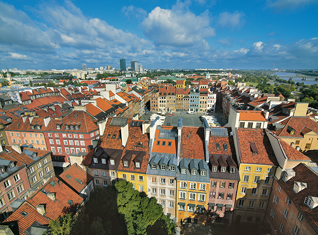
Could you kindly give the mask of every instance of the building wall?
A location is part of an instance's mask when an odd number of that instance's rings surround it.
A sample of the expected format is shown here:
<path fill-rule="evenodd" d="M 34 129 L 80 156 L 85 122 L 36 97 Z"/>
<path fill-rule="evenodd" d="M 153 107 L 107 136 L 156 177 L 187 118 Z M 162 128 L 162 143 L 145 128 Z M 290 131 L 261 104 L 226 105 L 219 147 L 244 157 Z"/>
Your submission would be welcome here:
<path fill-rule="evenodd" d="M 0 144 L 2 144 L 2 146 L 8 145 L 8 142 L 4 128 L 4 127 L 1 123 L 0 126 Z"/>
<path fill-rule="evenodd" d="M 10 145 L 15 144 L 23 145 L 21 144 L 32 144 L 34 148 L 35 148 L 43 150 L 47 150 L 47 147 L 43 132 L 31 132 L 20 130 L 22 131 L 11 131 L 9 130 L 5 132 L 8 140 L 8 144 Z"/>
<path fill-rule="evenodd" d="M 238 187 L 235 208 L 234 221 L 251 222 L 262 222 L 264 219 L 269 197 L 270 196 L 273 177 L 272 177 L 275 172 L 275 167 L 270 165 L 248 164 L 242 163 L 239 168 L 240 180 Z M 260 177 L 258 183 L 255 182 L 255 176 Z M 250 177 L 246 183 L 245 176 Z M 266 181 L 266 177 L 269 177 L 269 181 Z M 256 187 L 256 193 L 252 190 Z M 246 170 L 247 166 L 250 170 Z M 260 167 L 262 171 L 258 171 Z M 264 191 L 267 194 L 263 194 Z M 242 192 L 245 190 L 245 193 Z"/>
<path fill-rule="evenodd" d="M 171 220 L 175 218 L 175 213 L 177 205 L 176 204 L 176 199 L 177 193 L 176 182 L 175 177 L 173 177 L 154 175 L 147 174 L 147 193 L 148 197 L 156 197 L 158 204 L 161 204 L 163 207 L 163 211 L 167 216 L 168 212 L 171 216 Z M 152 191 L 155 187 L 156 192 Z M 173 181 L 172 185 L 170 181 L 171 180 Z M 164 179 L 164 183 L 163 184 L 162 179 Z M 163 195 L 162 190 L 164 190 L 164 194 Z"/>
<path fill-rule="evenodd" d="M 128 181 L 132 183 L 135 189 L 141 192 L 143 191 L 147 193 L 147 175 L 144 173 L 131 172 L 117 171 L 118 174 L 118 178 L 126 179 Z M 138 178 L 141 177 L 142 177 L 143 180 L 142 181 Z M 124 176 L 125 175 L 127 176 Z"/>
<path fill-rule="evenodd" d="M 114 180 L 117 179 L 117 171 L 113 170 L 100 169 L 94 168 L 88 168 L 88 172 L 94 179 L 94 186 L 97 187 L 106 187 L 112 185 Z"/>
<path fill-rule="evenodd" d="M 291 137 L 288 137 L 280 136 L 280 138 L 295 148 L 297 148 L 299 145 L 300 150 L 304 151 L 311 150 L 317 150 L 318 148 L 318 134 L 317 134 L 313 132 L 309 132 L 302 137 L 295 138 Z"/>
<path fill-rule="evenodd" d="M 302 222 L 297 218 L 300 212 L 296 206 L 292 201 L 288 204 L 286 199 L 288 196 L 283 189 L 278 190 L 279 186 L 278 181 L 274 180 L 272 193 L 270 198 L 268 207 L 266 215 L 266 221 L 270 223 L 271 227 L 271 234 L 284 234 L 282 235 L 294 234 L 293 231 L 296 224 L 300 230 L 299 229 L 298 235 L 313 234 L 317 234 L 317 233 L 310 224 L 304 216 Z M 284 212 L 286 208 L 288 212 L 286 219 L 284 216 Z M 278 199 L 277 205 L 274 201 L 275 195 Z M 283 225 L 283 229 L 280 232 L 281 224 Z M 273 217 L 273 211 L 275 211 L 275 215 Z M 304 204 L 304 208 L 306 207 Z"/>

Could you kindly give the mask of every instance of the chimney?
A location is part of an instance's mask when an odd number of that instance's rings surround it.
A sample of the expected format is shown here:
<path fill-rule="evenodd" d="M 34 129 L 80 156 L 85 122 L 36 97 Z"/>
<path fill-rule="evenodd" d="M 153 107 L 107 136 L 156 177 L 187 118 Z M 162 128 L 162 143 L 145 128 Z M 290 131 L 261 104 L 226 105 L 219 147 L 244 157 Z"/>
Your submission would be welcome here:
<path fill-rule="evenodd" d="M 266 121 L 267 119 L 268 121 L 269 115 L 269 111 L 264 111 Z"/>
<path fill-rule="evenodd" d="M 47 127 L 51 119 L 49 116 L 47 117 L 46 117 L 43 119 L 45 127 Z"/>
<path fill-rule="evenodd" d="M 129 130 L 128 123 L 126 123 L 126 125 L 122 127 L 121 128 L 121 134 L 122 146 L 124 146 L 125 148 L 129 135 Z"/>
<path fill-rule="evenodd" d="M 44 215 L 46 213 L 46 209 L 45 206 L 46 208 L 45 204 L 40 204 L 36 206 L 36 209 L 39 214 Z"/>
<path fill-rule="evenodd" d="M 180 160 L 180 156 L 181 140 L 181 136 L 183 123 L 183 119 L 181 118 L 179 118 L 178 121 L 178 127 L 177 125 L 178 133 L 178 140 L 177 155 L 177 165 L 179 165 Z"/>
<path fill-rule="evenodd" d="M 13 150 L 14 150 L 20 154 L 22 153 L 21 148 L 18 144 L 12 144 L 11 146 Z"/>
<path fill-rule="evenodd" d="M 57 200 L 56 199 L 56 193 L 53 193 L 49 192 L 48 194 L 47 192 L 47 196 L 53 201 Z"/>

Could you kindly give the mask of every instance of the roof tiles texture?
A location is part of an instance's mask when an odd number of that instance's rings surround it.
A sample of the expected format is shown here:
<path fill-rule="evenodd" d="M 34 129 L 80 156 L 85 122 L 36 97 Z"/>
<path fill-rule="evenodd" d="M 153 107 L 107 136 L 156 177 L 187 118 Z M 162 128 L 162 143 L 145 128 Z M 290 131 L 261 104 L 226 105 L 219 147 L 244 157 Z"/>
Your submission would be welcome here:
<path fill-rule="evenodd" d="M 302 132 L 304 128 L 310 129 L 318 134 L 318 123 L 312 120 L 311 118 L 307 117 L 291 117 L 288 119 L 283 123 L 281 124 L 285 124 L 285 125 L 281 130 L 277 131 L 277 135 L 281 136 L 282 137 L 303 137 L 303 136 Z M 292 127 L 295 131 L 294 134 L 289 133 L 287 129 L 288 127 Z"/>
<path fill-rule="evenodd" d="M 183 158 L 205 159 L 205 155 L 204 144 L 205 146 L 204 139 L 204 129 L 201 127 L 183 127 L 181 137 L 181 142 L 180 157 Z"/>
<path fill-rule="evenodd" d="M 266 120 L 262 112 L 263 111 L 249 111 L 245 110 L 243 111 L 239 111 L 240 115 L 239 120 L 246 121 L 266 121 Z"/>

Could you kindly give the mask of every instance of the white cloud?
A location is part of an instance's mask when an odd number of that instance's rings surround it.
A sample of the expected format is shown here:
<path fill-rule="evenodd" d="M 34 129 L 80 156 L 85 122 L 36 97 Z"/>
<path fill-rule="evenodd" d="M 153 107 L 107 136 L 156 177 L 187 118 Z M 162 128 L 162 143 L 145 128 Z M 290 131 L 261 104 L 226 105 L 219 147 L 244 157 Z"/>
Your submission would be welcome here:
<path fill-rule="evenodd" d="M 287 9 L 293 9 L 306 6 L 313 3 L 318 3 L 318 0 L 267 0 L 267 6 L 273 8 L 278 9 L 276 10 Z"/>
<path fill-rule="evenodd" d="M 20 54 L 16 53 L 14 53 L 10 52 L 10 56 L 11 54 L 10 58 L 17 60 L 25 60 L 29 58 L 25 55 Z"/>
<path fill-rule="evenodd" d="M 141 8 L 136 7 L 132 5 L 128 6 L 124 6 L 121 11 L 122 11 L 125 16 L 129 18 L 132 17 L 134 17 L 138 19 L 142 19 L 146 17 L 147 15 L 147 11 Z"/>
<path fill-rule="evenodd" d="M 174 48 L 179 47 L 197 47 L 207 49 L 209 48 L 208 44 L 204 39 L 215 35 L 215 31 L 210 25 L 210 19 L 207 11 L 200 15 L 196 15 L 189 11 L 188 10 L 184 11 L 180 8 L 175 10 L 174 6 L 172 10 L 164 9 L 157 7 L 149 13 L 147 18 L 143 21 L 142 26 L 145 35 L 153 41 L 157 47 L 166 46 Z"/>
<path fill-rule="evenodd" d="M 250 51 L 248 50 L 250 49 L 242 48 L 238 50 L 233 51 L 236 53 L 246 54 Z"/>
<path fill-rule="evenodd" d="M 261 52 L 264 47 L 264 46 L 263 42 L 259 41 L 260 42 L 255 42 L 253 45 L 253 46 L 256 51 L 260 51 Z"/>
<path fill-rule="evenodd" d="M 241 27 L 244 23 L 244 19 L 245 14 L 241 12 L 235 11 L 234 13 L 224 12 L 220 13 L 219 16 L 218 24 L 223 27 L 228 27 L 232 28 Z"/>

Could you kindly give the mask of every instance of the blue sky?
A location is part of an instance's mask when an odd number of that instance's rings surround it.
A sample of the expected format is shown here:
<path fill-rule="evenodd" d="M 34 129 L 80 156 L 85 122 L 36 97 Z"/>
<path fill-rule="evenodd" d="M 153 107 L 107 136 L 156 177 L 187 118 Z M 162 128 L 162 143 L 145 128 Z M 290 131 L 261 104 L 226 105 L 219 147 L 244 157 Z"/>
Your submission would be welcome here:
<path fill-rule="evenodd" d="M 182 68 L 186 69 L 203 68 L 244 69 L 270 69 L 274 66 L 280 69 L 318 69 L 318 0 L 190 0 L 178 1 L 156 0 L 144 0 L 90 1 L 84 0 L 62 1 L 48 1 L 9 0 L 11 1 L 0 1 L 0 68 L 37 69 L 64 69 L 81 68 L 82 63 L 86 63 L 88 67 L 97 67 L 109 65 L 119 68 L 119 58 L 125 58 L 129 67 L 131 60 L 136 60 L 146 68 Z"/>

